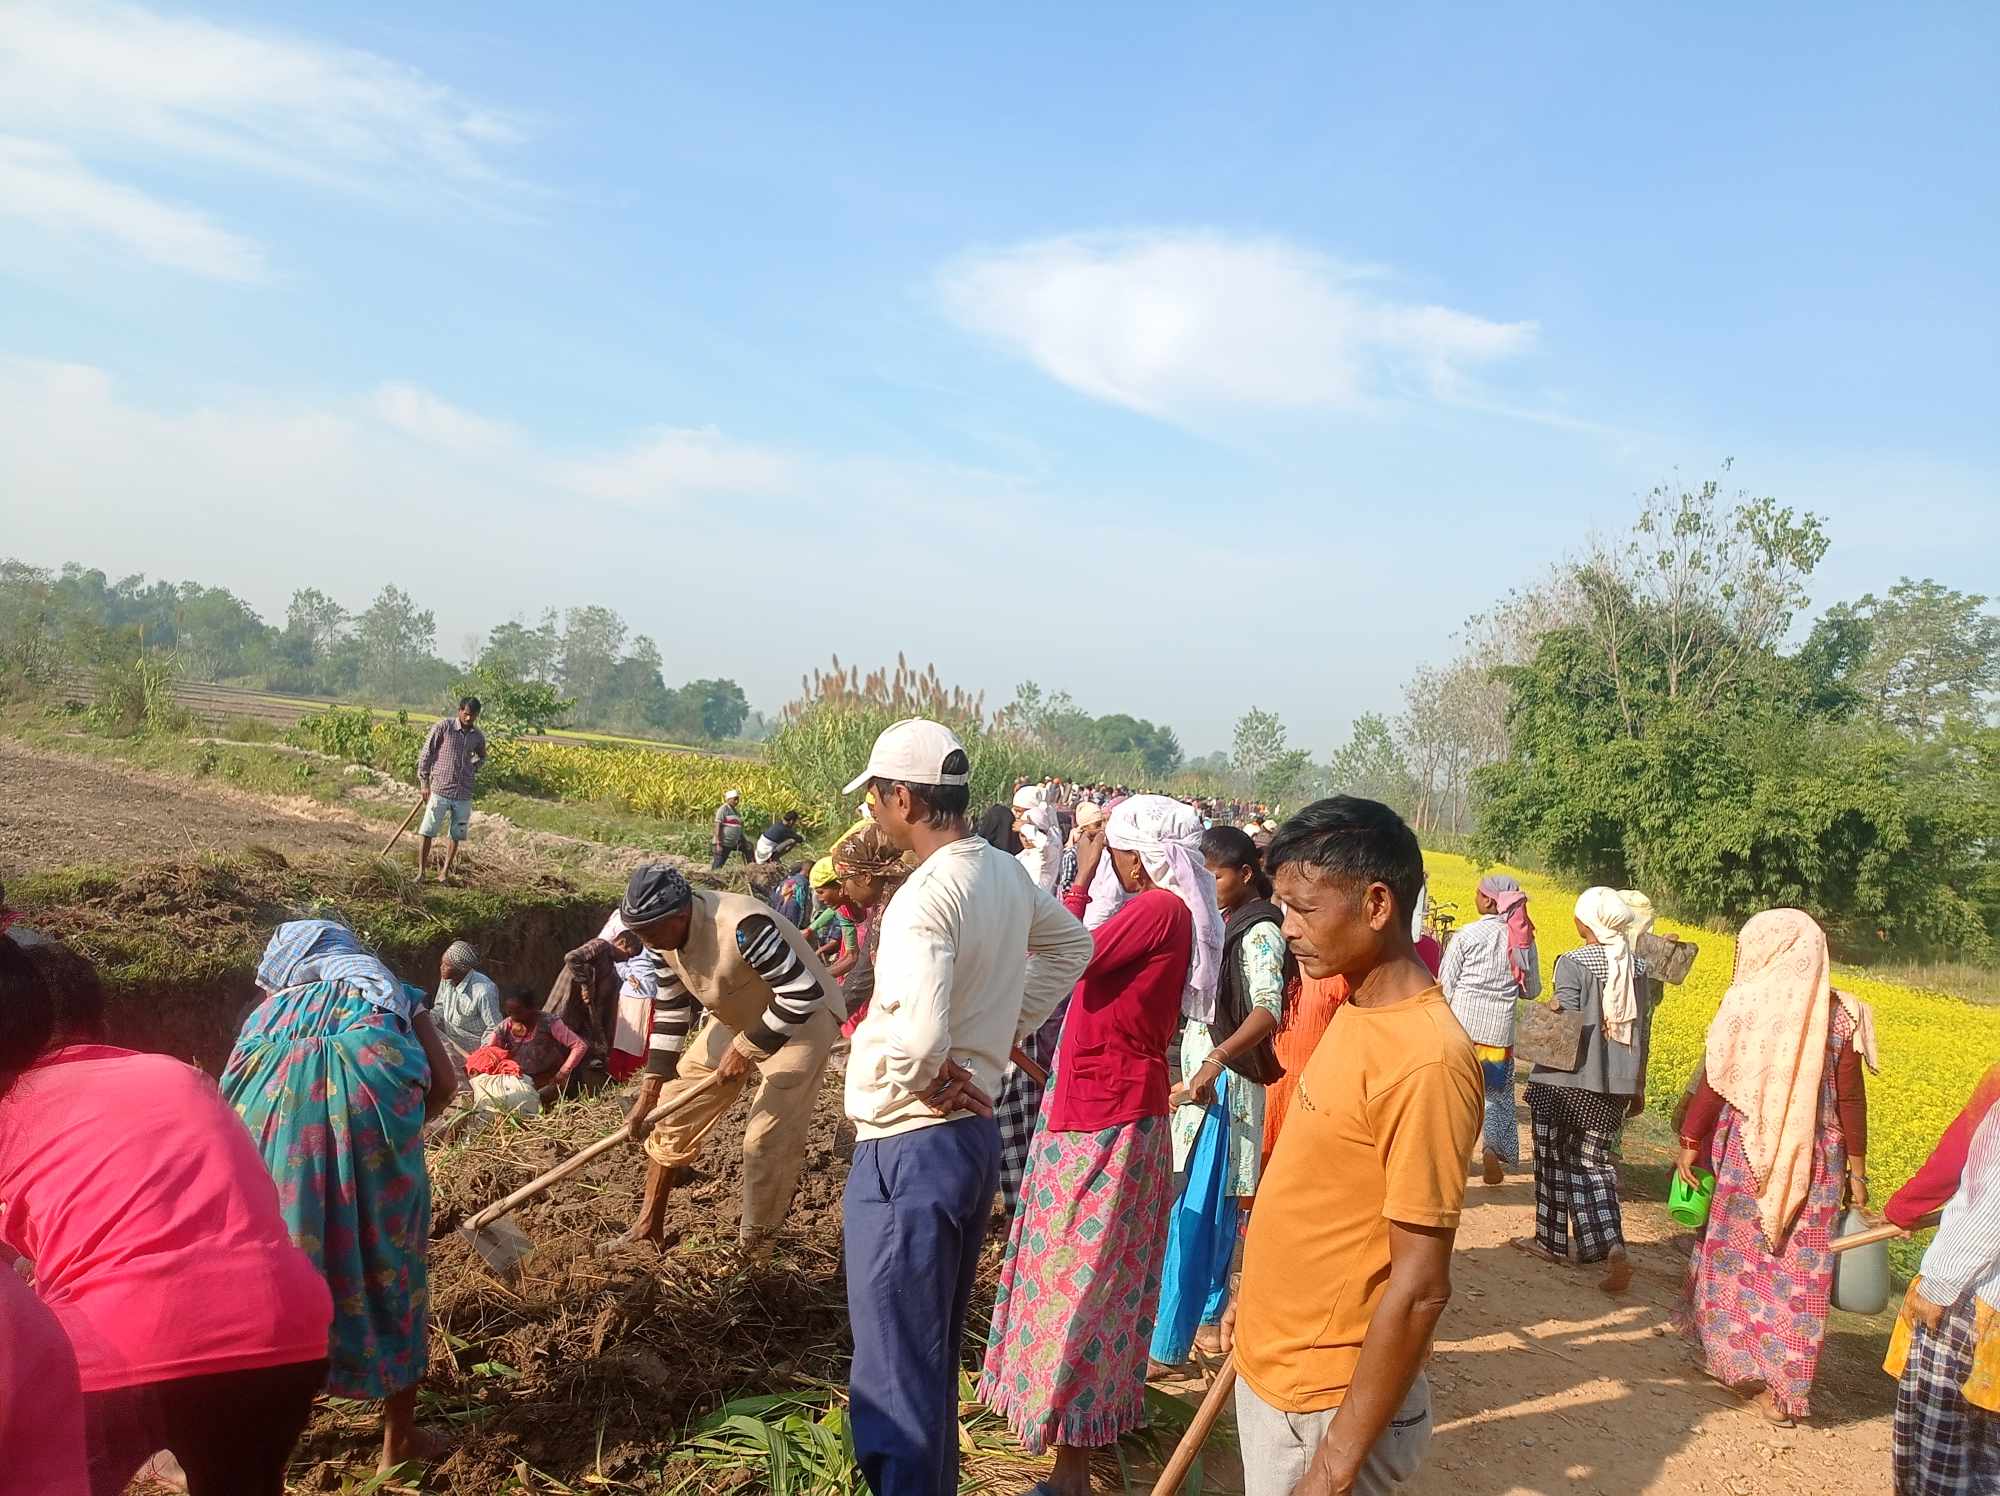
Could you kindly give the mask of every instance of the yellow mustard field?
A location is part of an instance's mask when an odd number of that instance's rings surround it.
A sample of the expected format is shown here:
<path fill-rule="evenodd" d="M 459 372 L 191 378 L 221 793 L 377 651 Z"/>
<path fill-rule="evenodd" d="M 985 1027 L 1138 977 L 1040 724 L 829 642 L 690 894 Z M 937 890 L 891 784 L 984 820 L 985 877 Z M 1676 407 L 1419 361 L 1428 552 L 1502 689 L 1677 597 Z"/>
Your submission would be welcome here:
<path fill-rule="evenodd" d="M 1869 1168 L 1873 1205 L 1878 1208 L 1922 1163 L 1985 1070 L 2000 1062 L 2000 1008 L 1977 1006 L 1949 996 L 1875 980 L 1853 967 L 1835 966 L 1832 983 L 1873 1006 L 1882 1074 L 1869 1077 Z M 1661 918 L 1655 928 L 1698 944 L 1701 952 L 1685 986 L 1668 988 L 1654 1023 L 1648 1089 L 1652 1109 L 1668 1113 L 1703 1052 L 1707 1028 L 1729 984 L 1736 956 L 1734 938 Z M 1579 943 L 1572 922 L 1575 892 L 1542 875 L 1502 867 L 1528 892 L 1546 990 L 1555 956 Z M 1468 859 L 1448 853 L 1425 852 L 1432 901 L 1452 905 L 1459 924 L 1476 917 L 1473 898 L 1480 872 Z"/>
<path fill-rule="evenodd" d="M 607 802 L 633 812 L 678 821 L 706 822 L 729 788 L 740 789 L 749 812 L 768 814 L 795 807 L 804 809 L 809 822 L 816 818 L 783 777 L 765 765 L 693 754 L 667 753 L 645 748 L 594 747 L 531 743 L 511 745 L 504 766 L 511 781 L 544 796 L 578 802 Z"/>

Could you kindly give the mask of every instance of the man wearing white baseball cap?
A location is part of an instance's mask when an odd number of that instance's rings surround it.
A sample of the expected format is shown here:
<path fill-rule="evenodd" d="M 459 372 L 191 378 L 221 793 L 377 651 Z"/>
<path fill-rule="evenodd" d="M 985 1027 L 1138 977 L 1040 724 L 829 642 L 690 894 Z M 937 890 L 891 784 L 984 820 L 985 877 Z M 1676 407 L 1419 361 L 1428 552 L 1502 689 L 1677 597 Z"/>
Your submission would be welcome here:
<path fill-rule="evenodd" d="M 859 1136 L 843 1200 L 847 1292 L 855 1346 L 850 1382 L 850 1425 L 858 1462 L 875 1496 L 949 1496 L 958 1489 L 957 1419 L 958 1369 L 973 1278 L 998 1182 L 999 1140 L 992 1103 L 1014 1045 L 1034 1030 L 1073 987 L 1091 958 L 1092 940 L 1079 923 L 1012 858 L 973 833 L 968 817 L 970 761 L 958 737 L 936 722 L 912 718 L 881 733 L 865 768 L 845 792 L 865 791 L 874 822 L 888 840 L 921 862 L 881 915 L 873 1004 L 853 1036 L 844 1099 Z"/>

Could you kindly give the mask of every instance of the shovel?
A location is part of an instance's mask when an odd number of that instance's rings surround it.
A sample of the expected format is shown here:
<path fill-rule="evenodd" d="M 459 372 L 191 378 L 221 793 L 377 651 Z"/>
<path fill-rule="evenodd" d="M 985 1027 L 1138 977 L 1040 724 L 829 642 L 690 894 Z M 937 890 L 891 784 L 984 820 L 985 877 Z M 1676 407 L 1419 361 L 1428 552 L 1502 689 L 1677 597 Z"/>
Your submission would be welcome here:
<path fill-rule="evenodd" d="M 621 1128 L 590 1144 L 550 1170 L 464 1221 L 458 1230 L 491 1269 L 504 1278 L 511 1278 L 534 1249 L 533 1239 L 512 1222 L 501 1219 L 596 1158 L 629 1140 L 628 1128 Z M 659 1105 L 646 1115 L 649 1128 L 683 1109 L 718 1085 L 717 1076 L 711 1075 L 681 1096 Z"/>

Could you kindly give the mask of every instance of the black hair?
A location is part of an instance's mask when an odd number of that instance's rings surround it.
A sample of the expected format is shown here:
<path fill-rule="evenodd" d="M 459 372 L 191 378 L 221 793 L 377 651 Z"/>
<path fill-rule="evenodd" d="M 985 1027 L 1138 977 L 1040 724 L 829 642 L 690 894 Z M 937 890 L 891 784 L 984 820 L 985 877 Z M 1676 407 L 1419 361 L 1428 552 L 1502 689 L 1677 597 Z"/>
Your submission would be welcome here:
<path fill-rule="evenodd" d="M 482 705 L 478 697 L 469 695 L 459 699 L 458 706 L 462 709 L 469 709 L 476 718 L 482 710 Z"/>
<path fill-rule="evenodd" d="M 917 784 L 878 777 L 871 782 L 878 795 L 885 797 L 897 786 L 907 791 L 914 804 L 922 807 L 923 814 L 914 818 L 921 824 L 944 826 L 967 815 L 971 797 L 970 785 Z M 969 759 L 963 750 L 955 749 L 947 754 L 941 766 L 941 773 L 953 775 L 970 775 Z"/>
<path fill-rule="evenodd" d="M 788 809 L 783 813 L 782 820 L 788 824 L 795 824 L 801 819 L 801 812 L 796 809 Z"/>
<path fill-rule="evenodd" d="M 1264 863 L 1273 874 L 1293 861 L 1310 864 L 1324 877 L 1362 887 L 1379 882 L 1388 887 L 1405 922 L 1414 911 L 1425 879 L 1420 845 L 1415 834 L 1394 810 L 1378 802 L 1351 796 L 1333 796 L 1310 804 L 1284 823 L 1264 851 Z"/>
<path fill-rule="evenodd" d="M 539 1001 L 533 989 L 526 985 L 517 985 L 505 994 L 506 1000 L 510 1002 L 518 1002 L 533 1011 L 539 1010 Z"/>
<path fill-rule="evenodd" d="M 4 1096 L 21 1073 L 43 1052 L 54 1030 L 54 1005 L 44 981 L 25 951 L 10 938 L 0 935 L 0 1098 Z"/>
<path fill-rule="evenodd" d="M 1205 831 L 1199 843 L 1204 860 L 1222 866 L 1243 870 L 1251 877 L 1260 898 L 1269 900 L 1273 894 L 1272 880 L 1264 868 L 1259 851 L 1247 833 L 1236 827 L 1218 826 Z"/>
<path fill-rule="evenodd" d="M 57 942 L 43 942 L 24 948 L 24 953 L 40 978 L 51 1000 L 54 1039 L 63 1042 L 102 1042 L 106 1032 L 104 991 L 94 966 L 80 954 Z"/>

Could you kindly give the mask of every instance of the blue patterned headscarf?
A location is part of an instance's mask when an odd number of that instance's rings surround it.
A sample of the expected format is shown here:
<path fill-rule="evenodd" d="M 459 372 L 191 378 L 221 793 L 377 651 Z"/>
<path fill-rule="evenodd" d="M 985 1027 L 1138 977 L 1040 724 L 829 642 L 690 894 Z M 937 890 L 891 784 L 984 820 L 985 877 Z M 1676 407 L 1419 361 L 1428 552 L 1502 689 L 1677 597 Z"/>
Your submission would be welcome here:
<path fill-rule="evenodd" d="M 329 919 L 312 919 L 284 923 L 274 933 L 259 964 L 256 981 L 265 991 L 273 993 L 319 981 L 341 980 L 353 986 L 370 1004 L 409 1019 L 412 1007 L 408 990 L 378 958 L 364 949 L 350 929 Z"/>

